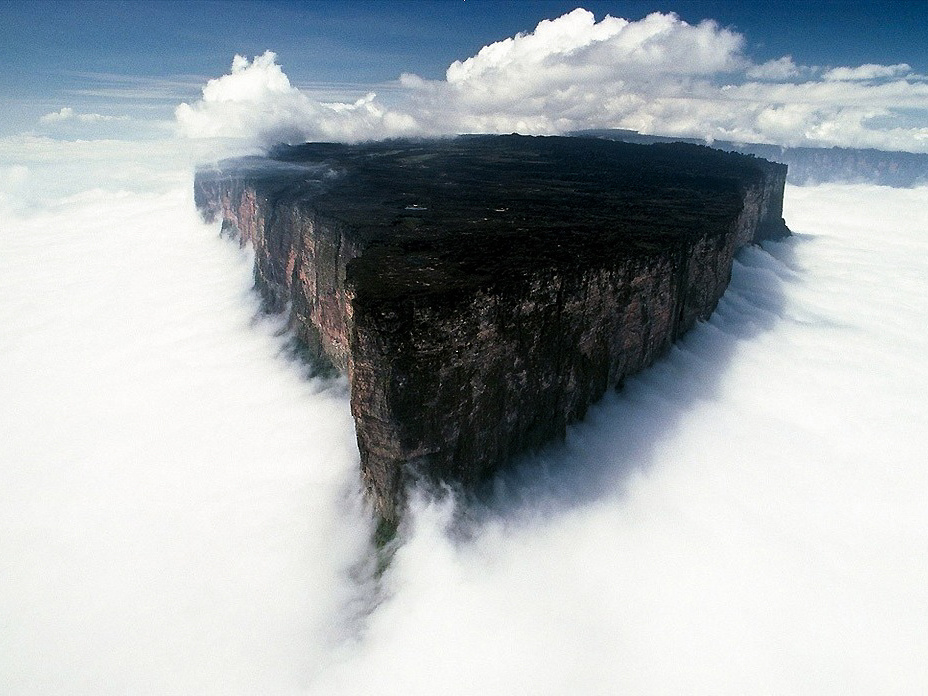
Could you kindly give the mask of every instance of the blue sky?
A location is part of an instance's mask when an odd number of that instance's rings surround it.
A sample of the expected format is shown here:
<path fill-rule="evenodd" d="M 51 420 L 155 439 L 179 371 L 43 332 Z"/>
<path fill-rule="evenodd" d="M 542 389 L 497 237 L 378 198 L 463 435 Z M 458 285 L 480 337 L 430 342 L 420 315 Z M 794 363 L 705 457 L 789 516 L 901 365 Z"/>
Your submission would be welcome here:
<path fill-rule="evenodd" d="M 537 22 L 583 6 L 600 18 L 606 14 L 636 20 L 653 11 L 674 12 L 691 24 L 711 18 L 746 35 L 752 53 L 762 60 L 790 53 L 798 62 L 827 65 L 907 62 L 919 71 L 928 71 L 928 4 L 922 0 L 887 2 L 808 2 L 789 0 L 773 3 L 669 0 L 665 2 L 618 1 L 602 2 L 457 0 L 369 1 L 346 2 L 6 2 L 0 4 L 0 15 L 6 28 L 0 54 L 5 63 L 20 69 L 4 77 L 5 87 L 18 81 L 41 93 L 44 81 L 53 87 L 67 71 L 121 72 L 151 76 L 197 73 L 210 74 L 225 66 L 233 53 L 257 54 L 269 48 L 277 52 L 297 78 L 308 80 L 380 81 L 394 78 L 401 71 L 414 71 L 426 77 L 438 77 L 452 60 L 466 58 L 487 43 L 533 29 Z"/>
<path fill-rule="evenodd" d="M 423 0 L 411 2 L 5 2 L 0 5 L 0 20 L 5 28 L 0 58 L 10 69 L 0 76 L 0 100 L 9 116 L 0 133 L 10 134 L 31 128 L 40 117 L 68 106 L 78 112 L 120 117 L 169 119 L 177 102 L 196 100 L 205 81 L 228 72 L 233 55 L 255 56 L 272 49 L 291 83 L 324 98 L 352 100 L 372 89 L 387 101 L 400 73 L 413 73 L 428 80 L 442 80 L 450 63 L 475 55 L 483 46 L 534 29 L 540 20 L 557 18 L 582 5 L 600 20 L 607 14 L 637 21 L 652 12 L 673 12 L 690 25 L 709 18 L 744 37 L 743 54 L 758 64 L 788 55 L 800 66 L 841 67 L 908 64 L 911 74 L 928 75 L 928 2 L 713 2 L 669 0 L 665 2 L 599 2 L 452 0 L 433 2 Z M 896 116 L 917 127 L 922 115 L 901 104 Z"/>

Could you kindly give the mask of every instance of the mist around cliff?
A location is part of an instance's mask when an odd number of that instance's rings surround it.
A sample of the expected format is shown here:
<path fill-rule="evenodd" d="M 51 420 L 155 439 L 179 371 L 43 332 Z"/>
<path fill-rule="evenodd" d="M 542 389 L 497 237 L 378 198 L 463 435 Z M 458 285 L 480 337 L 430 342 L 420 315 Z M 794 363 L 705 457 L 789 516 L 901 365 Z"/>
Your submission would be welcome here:
<path fill-rule="evenodd" d="M 490 492 L 463 513 L 447 501 L 421 502 L 413 529 L 389 572 L 396 594 L 372 616 L 366 637 L 339 669 L 326 673 L 320 693 L 346 683 L 361 692 L 387 683 L 386 693 L 425 693 L 439 674 L 451 693 L 908 693 L 925 688 L 928 647 L 921 628 L 928 617 L 928 517 L 922 501 L 928 485 L 923 453 L 926 442 L 926 349 L 925 237 L 928 190 L 832 185 L 787 190 L 786 216 L 797 236 L 740 252 L 731 285 L 714 316 L 681 340 L 664 360 L 628 382 L 623 393 L 609 397 L 559 445 L 499 477 Z"/>
<path fill-rule="evenodd" d="M 3 394 L 0 424 L 0 692 L 7 694 L 285 693 L 324 652 L 323 646 L 350 633 L 351 606 L 362 586 L 349 577 L 366 559 L 367 525 L 357 487 L 357 454 L 344 384 L 303 380 L 304 369 L 288 357 L 284 328 L 278 318 L 261 316 L 251 285 L 252 259 L 197 220 L 189 171 L 174 169 L 169 177 L 144 179 L 149 190 L 110 188 L 111 167 L 131 166 L 139 153 L 129 147 L 120 159 L 104 144 L 105 168 L 83 157 L 82 190 L 41 197 L 42 186 L 55 180 L 19 170 L 19 190 L 31 207 L 0 211 L 0 382 Z"/>
<path fill-rule="evenodd" d="M 928 476 L 923 461 L 928 444 L 926 246 L 928 190 L 853 186 L 787 187 L 786 217 L 796 237 L 740 253 L 730 288 L 712 319 L 693 330 L 659 363 L 604 400 L 567 439 L 501 475 L 476 501 L 419 499 L 387 571 L 377 579 L 370 517 L 359 491 L 358 458 L 344 381 L 312 381 L 290 356 L 281 319 L 262 316 L 252 286 L 251 257 L 195 216 L 188 153 L 113 142 L 64 144 L 56 159 L 51 144 L 38 142 L 31 149 L 0 152 L 0 611 L 0 692 L 7 694 L 199 694 L 638 693 L 917 693 L 926 689 L 928 611 Z"/>

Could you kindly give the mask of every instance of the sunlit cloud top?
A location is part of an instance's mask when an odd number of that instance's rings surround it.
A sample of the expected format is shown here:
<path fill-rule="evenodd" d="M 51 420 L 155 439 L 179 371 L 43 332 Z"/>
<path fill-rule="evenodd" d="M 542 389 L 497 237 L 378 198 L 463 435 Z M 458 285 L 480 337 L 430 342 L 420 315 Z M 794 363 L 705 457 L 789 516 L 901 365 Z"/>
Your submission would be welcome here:
<path fill-rule="evenodd" d="M 425 79 L 413 73 L 400 74 L 387 100 L 373 92 L 355 102 L 324 102 L 294 87 L 270 50 L 253 59 L 235 55 L 230 73 L 207 82 L 198 101 L 180 104 L 175 113 L 178 129 L 184 136 L 245 138 L 264 144 L 277 141 L 326 140 L 354 141 L 395 136 L 485 132 L 558 133 L 587 128 L 629 128 L 648 133 L 786 145 L 865 147 L 923 152 L 928 150 L 928 117 L 928 81 L 905 64 L 823 67 L 797 65 L 789 55 L 757 64 L 748 56 L 745 36 L 707 20 L 693 26 L 673 14 L 654 13 L 636 22 L 607 15 L 598 22 L 592 13 L 580 8 L 556 18 L 541 21 L 534 30 L 486 45 L 473 56 L 450 63 L 444 79 Z"/>

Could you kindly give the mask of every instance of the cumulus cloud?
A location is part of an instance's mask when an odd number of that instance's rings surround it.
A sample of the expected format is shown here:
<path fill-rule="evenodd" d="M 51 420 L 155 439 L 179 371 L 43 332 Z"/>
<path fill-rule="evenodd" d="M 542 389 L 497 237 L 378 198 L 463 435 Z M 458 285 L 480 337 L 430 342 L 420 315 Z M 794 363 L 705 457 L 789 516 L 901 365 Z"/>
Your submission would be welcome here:
<path fill-rule="evenodd" d="M 571 84 L 581 81 L 589 82 L 626 76 L 662 76 L 670 74 L 705 74 L 732 71 L 741 66 L 742 37 L 707 21 L 693 27 L 672 14 L 654 13 L 637 22 L 607 16 L 599 22 L 586 10 L 578 9 L 555 20 L 543 20 L 532 33 L 524 34 L 486 46 L 475 56 L 464 61 L 456 61 L 447 69 L 447 83 L 461 88 L 509 90 L 519 89 L 522 95 L 540 91 L 549 91 L 552 83 L 558 81 Z"/>
<path fill-rule="evenodd" d="M 784 56 L 778 59 L 774 59 L 758 65 L 752 65 L 746 71 L 746 76 L 752 79 L 776 81 L 787 80 L 799 76 L 801 72 L 800 67 L 796 65 L 791 56 Z"/>
<path fill-rule="evenodd" d="M 276 61 L 276 54 L 268 51 L 251 61 L 236 54 L 229 74 L 209 81 L 202 91 L 202 98 L 193 104 L 183 103 L 177 107 L 175 114 L 180 133 L 192 137 L 216 137 L 249 138 L 265 143 L 331 139 L 353 141 L 393 135 L 415 134 L 419 127 L 410 116 L 388 110 L 372 93 L 352 103 L 328 103 L 314 100 L 293 86 Z"/>
<path fill-rule="evenodd" d="M 346 391 L 340 382 L 304 381 L 300 366 L 288 358 L 282 321 L 261 317 L 252 286 L 251 257 L 201 222 L 193 206 L 190 167 L 177 142 L 169 172 L 135 171 L 137 191 L 110 186 L 110 170 L 129 167 L 146 157 L 145 149 L 98 141 L 56 151 L 60 166 L 28 172 L 41 204 L 15 211 L 0 209 L 0 378 L 4 395 L 0 408 L 0 610 L 0 691 L 5 693 L 293 694 L 350 625 L 344 613 L 362 587 L 369 527 L 357 484 L 357 453 Z M 28 174 L 7 164 L 9 151 L 0 140 L 0 190 Z M 60 193 L 60 178 L 70 179 L 67 193 Z"/>
<path fill-rule="evenodd" d="M 75 117 L 75 111 L 70 107 L 63 107 L 57 112 L 48 113 L 40 117 L 40 122 L 47 123 L 52 123 L 71 119 Z"/>
<path fill-rule="evenodd" d="M 126 117 L 118 117 L 96 113 L 81 113 L 76 111 L 70 107 L 63 107 L 58 111 L 45 114 L 39 118 L 41 123 L 50 124 L 68 121 L 76 121 L 82 123 L 92 123 L 107 122 L 119 120 L 126 120 Z"/>
<path fill-rule="evenodd" d="M 822 77 L 826 80 L 855 81 L 871 80 L 904 76 L 911 72 L 911 67 L 907 64 L 901 63 L 893 65 L 866 64 L 856 67 L 836 67 L 825 72 Z"/>
<path fill-rule="evenodd" d="M 208 82 L 199 101 L 178 106 L 176 117 L 180 132 L 190 136 L 228 136 L 265 142 L 315 139 L 356 140 L 393 136 L 480 132 L 558 133 L 587 128 L 630 128 L 649 133 L 716 139 L 752 140 L 786 145 L 863 146 L 928 152 L 928 129 L 912 123 L 912 112 L 928 115 L 928 86 L 905 64 L 831 68 L 822 75 L 820 69 L 796 64 L 789 55 L 757 64 L 745 52 L 745 37 L 710 20 L 693 26 L 673 14 L 654 13 L 636 22 L 607 15 L 598 22 L 592 13 L 579 8 L 560 17 L 540 22 L 533 30 L 485 46 L 473 56 L 451 63 L 443 80 L 426 80 L 412 73 L 402 74 L 391 88 L 389 105 L 374 93 L 354 102 L 322 102 L 293 87 L 270 51 L 252 61 L 237 55 L 229 74 Z"/>
<path fill-rule="evenodd" d="M 445 82 L 434 85 L 431 107 L 441 103 L 453 104 L 459 128 L 470 131 L 499 131 L 514 130 L 543 133 L 615 123 L 641 109 L 645 100 L 679 89 L 707 75 L 732 73 L 743 65 L 741 37 L 708 21 L 693 27 L 672 14 L 654 13 L 635 23 L 607 16 L 598 23 L 589 11 L 578 9 L 557 19 L 541 22 L 534 32 L 488 45 L 473 57 L 449 66 Z"/>

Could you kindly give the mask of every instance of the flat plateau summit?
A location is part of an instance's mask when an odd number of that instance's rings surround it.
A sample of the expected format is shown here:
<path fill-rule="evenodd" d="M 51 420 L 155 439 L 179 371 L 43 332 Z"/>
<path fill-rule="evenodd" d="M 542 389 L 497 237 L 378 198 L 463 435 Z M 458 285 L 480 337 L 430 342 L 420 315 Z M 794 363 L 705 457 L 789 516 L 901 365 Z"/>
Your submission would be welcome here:
<path fill-rule="evenodd" d="M 530 137 L 511 135 L 419 141 L 389 141 L 352 145 L 321 143 L 277 147 L 266 156 L 228 160 L 196 172 L 194 200 L 206 220 L 222 219 L 223 229 L 255 248 L 255 283 L 272 311 L 289 311 L 299 339 L 315 359 L 340 370 L 349 380 L 364 484 L 378 513 L 387 522 L 397 522 L 411 481 L 479 482 L 514 456 L 558 437 L 609 389 L 658 358 L 676 338 L 712 312 L 728 284 L 734 255 L 741 246 L 789 234 L 781 215 L 786 166 L 750 156 L 681 143 L 635 144 L 580 137 Z"/>

